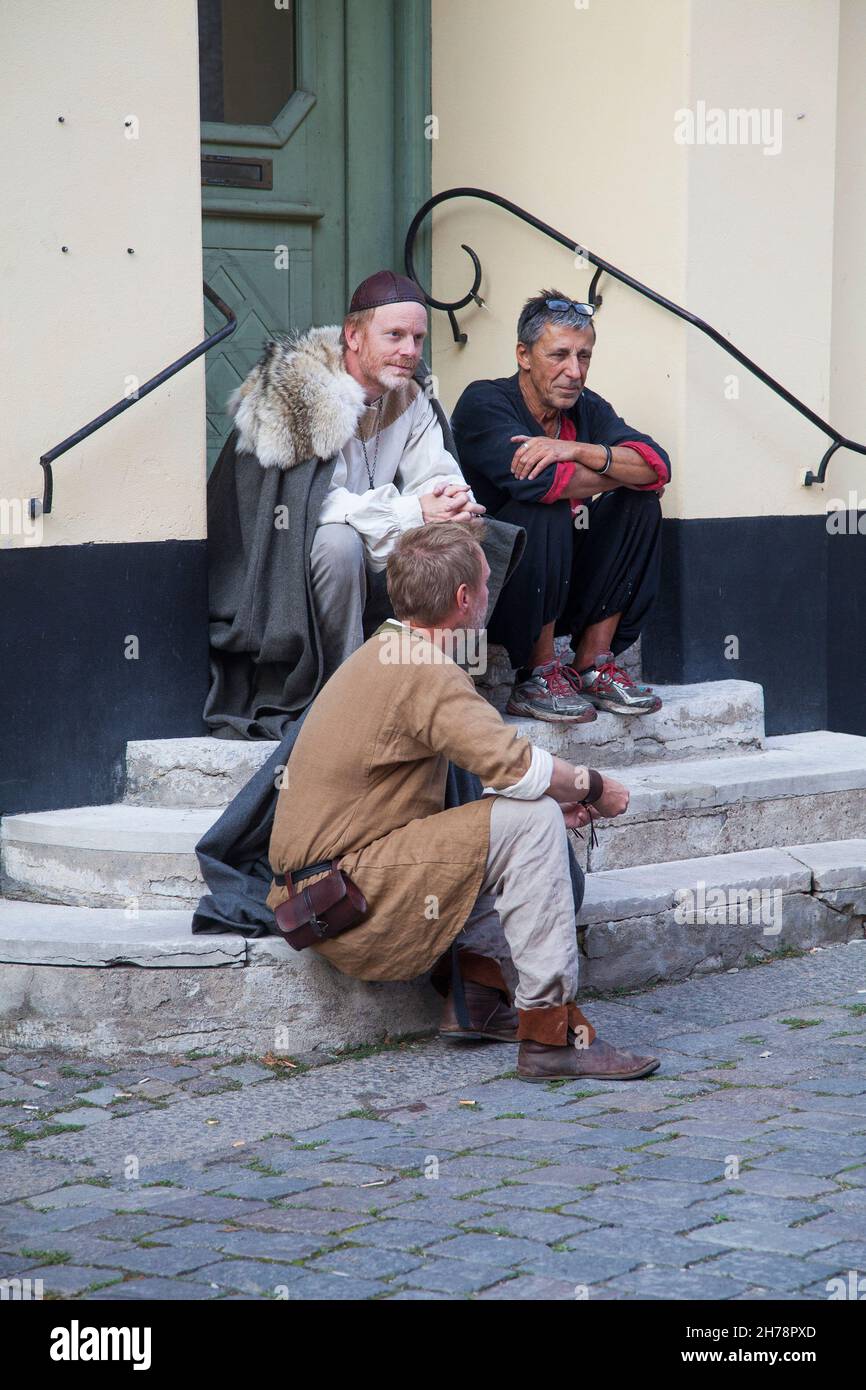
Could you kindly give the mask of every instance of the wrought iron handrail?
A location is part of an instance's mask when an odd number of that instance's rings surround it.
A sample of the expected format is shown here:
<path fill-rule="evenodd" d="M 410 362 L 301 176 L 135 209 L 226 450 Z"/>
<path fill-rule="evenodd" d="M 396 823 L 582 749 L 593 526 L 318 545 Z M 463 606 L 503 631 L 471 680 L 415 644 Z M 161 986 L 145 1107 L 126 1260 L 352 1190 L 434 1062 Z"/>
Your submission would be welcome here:
<path fill-rule="evenodd" d="M 225 325 L 149 380 L 136 390 L 41 456 L 39 461 L 43 471 L 43 499 L 34 497 L 29 500 L 30 518 L 51 513 L 53 500 L 53 475 L 51 465 L 56 459 L 126 410 L 234 331 L 237 326 L 237 319 L 234 313 L 207 283 L 203 281 L 203 293 L 227 321 Z"/>
<path fill-rule="evenodd" d="M 474 301 L 484 308 L 484 301 L 478 293 L 482 276 L 481 263 L 475 251 L 463 242 L 460 247 L 470 256 L 474 270 L 472 287 L 463 297 L 452 301 L 434 299 L 424 288 L 415 272 L 413 254 L 414 242 L 421 224 L 434 208 L 451 199 L 469 197 L 486 201 L 502 208 L 597 267 L 589 288 L 589 302 L 600 306 L 603 298 L 596 292 L 601 274 L 606 273 L 701 331 L 832 440 L 822 458 L 817 472 L 806 471 L 803 480 L 805 486 L 824 482 L 830 459 L 839 448 L 846 448 L 866 456 L 866 446 L 844 436 L 807 406 L 736 347 L 710 324 L 663 296 L 504 197 L 486 190 L 470 187 L 458 187 L 445 190 L 429 198 L 416 213 L 407 232 L 404 255 L 407 274 L 419 285 L 429 305 L 448 314 L 455 342 L 466 343 L 467 335 L 458 327 L 455 311 Z"/>

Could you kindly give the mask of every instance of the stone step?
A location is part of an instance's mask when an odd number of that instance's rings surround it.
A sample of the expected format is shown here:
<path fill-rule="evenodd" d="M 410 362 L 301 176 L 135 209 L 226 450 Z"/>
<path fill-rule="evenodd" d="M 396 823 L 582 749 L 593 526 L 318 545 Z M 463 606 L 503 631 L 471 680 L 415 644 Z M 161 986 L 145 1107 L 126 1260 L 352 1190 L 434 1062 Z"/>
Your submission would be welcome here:
<path fill-rule="evenodd" d="M 662 710 L 647 718 L 619 716 L 600 711 L 592 725 L 566 726 L 506 716 L 525 735 L 552 752 L 576 761 L 628 765 L 664 757 L 678 759 L 706 754 L 733 755 L 762 748 L 764 729 L 762 688 L 755 683 L 731 680 L 682 686 L 657 687 L 665 703 Z M 276 741 L 249 742 L 202 737 L 196 738 L 131 741 L 127 744 L 125 801 L 139 805 L 215 807 L 225 805 L 278 747 Z"/>
<path fill-rule="evenodd" d="M 131 805 L 169 807 L 225 807 L 279 746 L 278 742 L 269 740 L 253 741 L 227 740 L 210 737 L 181 738 L 128 741 L 126 747 L 126 779 L 124 801 Z"/>
<path fill-rule="evenodd" d="M 598 845 L 583 849 L 591 872 L 756 849 L 835 839 L 841 831 L 853 837 L 866 834 L 866 737 L 818 731 L 767 738 L 764 751 L 738 757 L 701 759 L 678 763 L 659 761 L 639 767 L 608 765 L 602 769 L 626 783 L 632 795 L 626 815 L 597 825 Z"/>
<path fill-rule="evenodd" d="M 295 953 L 278 937 L 250 940 L 236 933 L 192 937 L 188 913 L 79 908 L 0 900 L 0 1046 L 84 1050 L 96 1057 L 131 1051 L 179 1054 L 196 1048 L 228 1056 L 242 1052 L 283 1055 L 338 1050 L 435 1029 L 439 1000 L 427 983 L 367 984 L 339 974 L 313 952 Z M 590 875 L 579 920 L 582 992 L 626 990 L 723 969 L 738 969 L 782 951 L 846 942 L 862 946 L 866 971 L 866 838 L 690 859 Z"/>
<path fill-rule="evenodd" d="M 241 933 L 197 934 L 191 933 L 191 914 L 165 910 L 145 910 L 68 906 L 0 898 L 0 964 L 108 968 L 135 966 L 150 969 L 209 969 L 226 966 L 240 968 L 247 964 L 248 942 Z"/>
<path fill-rule="evenodd" d="M 204 889 L 193 849 L 205 830 L 220 814 L 218 809 L 135 806 L 119 803 L 3 817 L 1 833 L 2 869 L 0 888 L 6 897 L 98 908 L 119 907 L 133 911 L 143 909 L 194 909 Z"/>
<path fill-rule="evenodd" d="M 866 837 L 689 858 L 625 869 L 601 871 L 587 876 L 585 899 L 578 921 L 582 953 L 582 988 L 601 991 L 637 987 L 724 969 L 737 969 L 788 948 L 804 949 L 833 942 L 866 942 Z"/>
<path fill-rule="evenodd" d="M 768 739 L 766 750 L 732 757 L 605 769 L 628 784 L 633 796 L 626 816 L 597 825 L 598 845 L 588 848 L 585 836 L 579 850 L 591 873 L 708 855 L 837 838 L 841 827 L 854 837 L 866 833 L 866 737 L 820 732 Z M 193 850 L 202 832 L 220 814 L 219 808 L 178 808 L 121 804 L 4 817 L 0 839 L 3 863 L 2 892 L 8 897 L 86 906 L 194 909 L 203 888 Z"/>
<path fill-rule="evenodd" d="M 436 1025 L 438 997 L 427 983 L 366 984 L 339 974 L 312 952 L 296 953 L 278 937 L 249 940 L 240 934 L 191 935 L 191 915 L 174 911 L 129 912 L 0 900 L 0 1047 L 60 1048 L 99 1057 L 132 1051 L 179 1054 L 198 1049 L 225 1055 L 345 1050 L 392 1036 L 431 1031 Z"/>

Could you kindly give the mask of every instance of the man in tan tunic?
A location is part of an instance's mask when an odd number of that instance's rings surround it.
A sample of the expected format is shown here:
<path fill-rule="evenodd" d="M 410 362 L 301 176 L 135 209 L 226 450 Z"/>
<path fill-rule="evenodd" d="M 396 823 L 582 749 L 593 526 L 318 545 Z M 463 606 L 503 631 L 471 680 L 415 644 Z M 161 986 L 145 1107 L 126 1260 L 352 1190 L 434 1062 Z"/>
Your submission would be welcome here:
<path fill-rule="evenodd" d="M 591 769 L 575 766 L 531 744 L 477 693 L 469 676 L 452 657 L 458 636 L 482 629 L 487 608 L 487 561 L 474 533 L 458 521 L 404 532 L 388 558 L 388 592 L 396 616 L 344 662 L 316 698 L 295 743 L 278 801 L 269 851 L 275 879 L 268 901 L 274 908 L 292 892 L 291 872 L 332 860 L 362 889 L 369 913 L 357 927 L 312 947 L 343 972 L 365 980 L 409 980 L 433 969 L 456 941 L 469 1027 L 458 1023 L 453 1000 L 447 999 L 441 1032 L 448 1037 L 520 1040 L 518 1073 L 532 1081 L 586 1077 L 636 1078 L 656 1070 L 658 1059 L 621 1052 L 599 1038 L 575 1003 L 579 966 L 567 830 L 627 809 L 627 789 Z M 443 810 L 448 761 L 479 776 L 485 793 L 478 800 Z"/>

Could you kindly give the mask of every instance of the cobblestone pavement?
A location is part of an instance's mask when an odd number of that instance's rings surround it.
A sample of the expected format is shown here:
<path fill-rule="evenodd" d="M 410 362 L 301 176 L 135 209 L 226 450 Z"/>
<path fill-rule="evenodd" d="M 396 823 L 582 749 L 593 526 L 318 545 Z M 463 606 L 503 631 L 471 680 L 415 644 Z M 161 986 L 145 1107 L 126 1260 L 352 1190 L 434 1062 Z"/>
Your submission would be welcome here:
<path fill-rule="evenodd" d="M 41 1279 L 44 1298 L 75 1299 L 636 1299 L 828 1299 L 828 1281 L 866 1268 L 866 943 L 859 943 L 586 1005 L 601 1034 L 625 1046 L 652 1046 L 663 1058 L 659 1074 L 641 1082 L 528 1085 L 514 1077 L 515 1046 L 420 1041 L 318 1065 L 202 1056 L 98 1062 L 53 1054 L 0 1052 L 0 1278 Z"/>

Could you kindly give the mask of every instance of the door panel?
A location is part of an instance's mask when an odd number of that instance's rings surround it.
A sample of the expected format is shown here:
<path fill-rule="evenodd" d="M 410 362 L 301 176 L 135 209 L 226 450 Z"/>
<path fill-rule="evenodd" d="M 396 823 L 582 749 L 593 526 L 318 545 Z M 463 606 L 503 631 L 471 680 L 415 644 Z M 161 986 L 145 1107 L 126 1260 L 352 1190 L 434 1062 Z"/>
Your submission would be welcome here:
<path fill-rule="evenodd" d="M 235 309 L 238 319 L 237 330 L 209 354 L 206 380 L 208 457 L 210 470 L 231 427 L 225 404 L 229 394 L 237 388 L 261 356 L 263 344 L 273 335 L 288 332 L 296 325 L 306 325 L 310 322 L 311 250 L 307 236 L 307 243 L 294 246 L 280 253 L 280 268 L 276 269 L 273 249 L 234 248 L 218 245 L 205 248 L 204 277 L 219 296 Z M 223 319 L 209 303 L 206 310 L 206 332 L 216 331 Z M 219 228 L 217 223 L 212 230 L 213 239 L 219 244 Z"/>
<path fill-rule="evenodd" d="M 225 401 L 258 359 L 267 337 L 341 320 L 353 284 L 383 266 L 401 270 L 405 212 L 430 196 L 429 143 L 424 137 L 424 119 L 429 107 L 429 0 L 298 0 L 279 10 L 271 0 L 200 0 L 200 76 L 203 113 L 209 116 L 271 114 L 266 125 L 210 119 L 202 123 L 202 155 L 272 161 L 273 187 L 203 186 L 204 277 L 238 316 L 238 329 L 207 355 L 208 468 L 212 467 L 231 426 Z M 215 309 L 206 306 L 207 332 L 221 325 Z M 225 165 L 214 171 L 230 180 L 234 171 Z M 247 90 L 259 80 L 263 95 Z"/>

